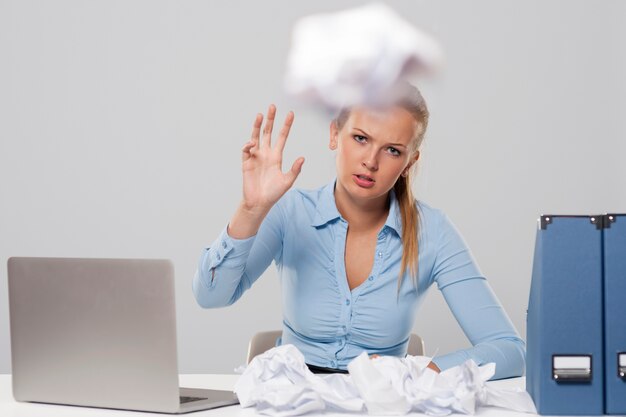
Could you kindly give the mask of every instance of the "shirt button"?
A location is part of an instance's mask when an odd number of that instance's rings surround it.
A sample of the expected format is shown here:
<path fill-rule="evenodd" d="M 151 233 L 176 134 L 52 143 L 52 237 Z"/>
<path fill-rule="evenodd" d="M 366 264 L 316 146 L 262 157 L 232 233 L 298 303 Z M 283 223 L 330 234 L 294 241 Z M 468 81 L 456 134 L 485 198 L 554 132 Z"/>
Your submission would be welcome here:
<path fill-rule="evenodd" d="M 345 325 L 343 325 L 342 328 L 343 331 L 347 331 L 345 330 L 347 329 Z"/>
<path fill-rule="evenodd" d="M 347 298 L 345 302 L 347 307 L 348 306 L 350 305 L 350 300 L 348 299 Z"/>
<path fill-rule="evenodd" d="M 369 281 L 373 281 L 374 277 L 373 279 L 373 276 L 369 276 L 368 279 Z"/>
<path fill-rule="evenodd" d="M 382 258 L 383 254 L 382 252 L 378 252 L 379 259 L 380 258 Z"/>
<path fill-rule="evenodd" d="M 220 253 L 216 254 L 216 259 L 219 261 L 221 258 L 220 254 L 218 254 Z"/>
<path fill-rule="evenodd" d="M 226 242 L 222 241 L 222 246 L 225 250 L 227 246 Z"/>

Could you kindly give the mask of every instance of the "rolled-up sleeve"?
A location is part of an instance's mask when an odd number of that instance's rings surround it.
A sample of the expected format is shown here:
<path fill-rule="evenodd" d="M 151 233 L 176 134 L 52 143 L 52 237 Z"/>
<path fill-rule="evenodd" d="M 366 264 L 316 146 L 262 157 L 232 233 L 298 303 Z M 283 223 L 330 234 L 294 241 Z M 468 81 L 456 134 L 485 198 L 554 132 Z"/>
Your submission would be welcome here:
<path fill-rule="evenodd" d="M 446 216 L 442 215 L 440 226 L 440 244 L 434 268 L 435 280 L 454 316 L 473 346 L 434 358 L 433 362 L 442 370 L 459 365 L 471 358 L 479 365 L 492 362 L 496 364 L 496 372 L 492 380 L 523 375 L 525 367 L 525 345 L 487 281 L 480 271 L 465 242 L 456 228 Z"/>
<path fill-rule="evenodd" d="M 245 239 L 236 239 L 228 235 L 226 226 L 211 246 L 202 250 L 196 272 L 192 284 L 193 293 L 199 305 L 205 308 L 221 307 L 233 304 L 264 272 L 273 260 L 278 261 L 282 250 L 282 242 L 284 219 L 283 204 L 287 194 L 273 206 L 263 221 L 256 235 Z"/>

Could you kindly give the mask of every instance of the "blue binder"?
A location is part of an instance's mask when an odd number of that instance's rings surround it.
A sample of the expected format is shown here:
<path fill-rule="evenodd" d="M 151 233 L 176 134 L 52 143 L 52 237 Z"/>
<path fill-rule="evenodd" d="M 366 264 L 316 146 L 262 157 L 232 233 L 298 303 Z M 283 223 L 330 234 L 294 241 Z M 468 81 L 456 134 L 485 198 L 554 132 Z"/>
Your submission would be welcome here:
<path fill-rule="evenodd" d="M 603 283 L 602 240 L 603 216 L 553 216 L 545 215 L 540 218 L 536 239 L 531 288 L 527 316 L 527 361 L 526 386 L 540 414 L 555 415 L 602 415 L 604 410 L 603 309 Z"/>
<path fill-rule="evenodd" d="M 605 349 L 605 412 L 609 414 L 626 414 L 626 214 L 609 214 L 605 217 L 604 240 L 604 283 Z"/>

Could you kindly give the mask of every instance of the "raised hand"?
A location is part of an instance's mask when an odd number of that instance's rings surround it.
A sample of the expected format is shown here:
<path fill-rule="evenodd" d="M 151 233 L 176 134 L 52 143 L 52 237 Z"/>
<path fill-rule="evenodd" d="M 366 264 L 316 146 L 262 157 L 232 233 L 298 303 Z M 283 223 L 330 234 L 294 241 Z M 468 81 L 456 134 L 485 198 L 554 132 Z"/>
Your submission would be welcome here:
<path fill-rule="evenodd" d="M 280 131 L 272 148 L 271 137 L 276 112 L 276 108 L 272 103 L 268 110 L 265 125 L 260 137 L 263 118 L 261 113 L 257 114 L 253 127 L 251 139 L 242 147 L 243 193 L 242 207 L 250 211 L 266 212 L 291 188 L 300 172 L 304 161 L 303 157 L 298 158 L 292 165 L 291 169 L 285 173 L 282 172 L 282 166 L 283 152 L 288 135 L 294 119 L 294 113 L 290 111 L 287 115 L 283 126 Z"/>
<path fill-rule="evenodd" d="M 267 117 L 262 136 L 260 136 L 263 118 L 263 114 L 258 114 L 254 122 L 251 139 L 242 147 L 243 193 L 243 199 L 228 226 L 227 232 L 232 238 L 243 239 L 256 234 L 264 218 L 272 207 L 287 191 L 293 184 L 300 172 L 304 161 L 303 156 L 297 159 L 288 172 L 282 173 L 282 160 L 284 147 L 294 118 L 293 112 L 289 112 L 276 140 L 276 143 L 272 149 L 271 137 L 276 111 L 275 105 L 270 105 L 268 110 Z"/>

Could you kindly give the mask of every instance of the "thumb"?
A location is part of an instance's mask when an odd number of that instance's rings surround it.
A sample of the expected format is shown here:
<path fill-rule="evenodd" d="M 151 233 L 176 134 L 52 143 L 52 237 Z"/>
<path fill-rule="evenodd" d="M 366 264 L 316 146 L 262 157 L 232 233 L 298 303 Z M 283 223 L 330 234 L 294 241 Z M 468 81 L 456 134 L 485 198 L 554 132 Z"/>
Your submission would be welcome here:
<path fill-rule="evenodd" d="M 294 162 L 290 170 L 287 174 L 291 184 L 293 184 L 300 173 L 305 160 L 304 157 L 300 157 L 295 161 Z"/>

